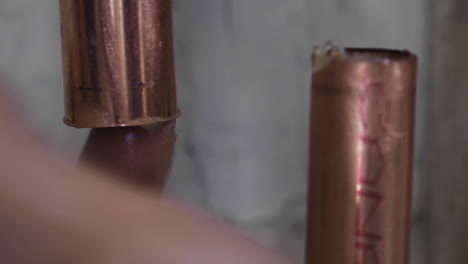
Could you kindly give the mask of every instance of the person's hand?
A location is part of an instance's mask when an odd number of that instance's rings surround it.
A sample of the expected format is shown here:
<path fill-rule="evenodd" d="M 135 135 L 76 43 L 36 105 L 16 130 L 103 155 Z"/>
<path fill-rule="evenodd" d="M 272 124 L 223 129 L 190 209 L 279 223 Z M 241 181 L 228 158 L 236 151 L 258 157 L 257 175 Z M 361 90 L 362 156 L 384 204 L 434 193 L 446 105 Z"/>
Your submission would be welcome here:
<path fill-rule="evenodd" d="M 33 136 L 25 125 L 18 121 L 21 117 L 6 95 L 4 88 L 0 91 L 0 263 L 11 264 L 76 264 L 80 263 L 101 264 L 169 264 L 254 264 L 281 264 L 290 262 L 271 251 L 249 240 L 234 230 L 218 222 L 166 199 L 157 197 L 152 193 L 137 189 L 122 182 L 114 181 L 109 177 L 105 177 L 106 172 L 84 167 L 77 168 L 76 164 L 60 156 Z"/>

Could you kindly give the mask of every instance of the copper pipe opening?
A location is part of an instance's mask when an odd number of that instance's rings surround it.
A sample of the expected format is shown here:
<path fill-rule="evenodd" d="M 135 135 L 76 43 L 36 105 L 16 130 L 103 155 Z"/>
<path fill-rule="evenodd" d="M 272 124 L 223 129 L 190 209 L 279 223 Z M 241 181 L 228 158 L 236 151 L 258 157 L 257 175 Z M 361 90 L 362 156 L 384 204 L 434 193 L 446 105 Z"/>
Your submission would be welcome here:
<path fill-rule="evenodd" d="M 351 56 L 356 55 L 363 55 L 369 57 L 387 58 L 398 59 L 404 59 L 413 56 L 409 51 L 399 50 L 382 49 L 376 48 L 346 48 L 344 49 L 347 54 Z"/>

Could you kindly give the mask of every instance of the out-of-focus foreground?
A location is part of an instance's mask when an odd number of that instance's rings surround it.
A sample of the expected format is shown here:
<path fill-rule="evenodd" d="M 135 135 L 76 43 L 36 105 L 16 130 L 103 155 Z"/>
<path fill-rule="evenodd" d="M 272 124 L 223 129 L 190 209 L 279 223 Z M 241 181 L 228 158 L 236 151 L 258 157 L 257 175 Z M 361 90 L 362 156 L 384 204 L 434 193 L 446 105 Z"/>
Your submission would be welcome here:
<path fill-rule="evenodd" d="M 260 241 L 277 247 L 289 254 L 301 257 L 305 232 L 305 218 L 310 80 L 310 55 L 313 47 L 330 39 L 340 45 L 409 49 L 420 56 L 420 78 L 418 94 L 416 164 L 412 243 L 412 264 L 440 263 L 463 264 L 468 260 L 468 209 L 467 203 L 468 171 L 468 117 L 466 104 L 468 96 L 468 59 L 464 48 L 468 46 L 468 4 L 458 0 L 435 1 L 427 0 L 293 0 L 285 1 L 255 0 L 193 1 L 173 0 L 178 94 L 183 117 L 178 123 L 177 153 L 169 188 L 170 193 L 197 206 L 204 208 L 247 230 Z M 77 130 L 63 126 L 63 94 L 58 0 L 0 0 L 0 67 L 5 79 L 15 88 L 26 108 L 29 121 L 35 123 L 56 147 L 77 158 L 89 130 Z"/>

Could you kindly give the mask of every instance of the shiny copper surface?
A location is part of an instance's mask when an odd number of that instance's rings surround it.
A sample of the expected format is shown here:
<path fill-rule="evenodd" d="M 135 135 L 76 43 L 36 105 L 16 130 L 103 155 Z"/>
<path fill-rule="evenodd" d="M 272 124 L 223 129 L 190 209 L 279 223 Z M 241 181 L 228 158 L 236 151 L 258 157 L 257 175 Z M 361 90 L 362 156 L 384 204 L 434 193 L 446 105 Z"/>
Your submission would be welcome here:
<path fill-rule="evenodd" d="M 176 138 L 175 131 L 175 121 L 169 121 L 156 124 L 153 129 L 149 129 L 141 127 L 96 128 L 92 129 L 87 142 L 83 150 L 81 158 L 81 164 L 92 166 L 110 173 L 109 175 L 140 187 L 146 188 L 150 188 L 156 191 L 161 191 L 165 184 L 172 164 L 172 160 L 174 155 Z"/>
<path fill-rule="evenodd" d="M 411 204 L 414 118 L 417 58 L 409 52 L 378 49 L 350 49 L 340 50 L 332 48 L 323 50 L 316 50 L 313 60 L 314 66 L 312 91 L 309 172 L 309 202 L 308 223 L 307 264 L 408 264 L 409 223 Z"/>
<path fill-rule="evenodd" d="M 176 104 L 171 13 L 171 0 L 60 0 L 62 27 L 63 66 L 64 70 L 66 112 L 64 120 L 69 125 L 76 127 L 105 127 L 142 125 L 175 119 L 180 115 Z"/>

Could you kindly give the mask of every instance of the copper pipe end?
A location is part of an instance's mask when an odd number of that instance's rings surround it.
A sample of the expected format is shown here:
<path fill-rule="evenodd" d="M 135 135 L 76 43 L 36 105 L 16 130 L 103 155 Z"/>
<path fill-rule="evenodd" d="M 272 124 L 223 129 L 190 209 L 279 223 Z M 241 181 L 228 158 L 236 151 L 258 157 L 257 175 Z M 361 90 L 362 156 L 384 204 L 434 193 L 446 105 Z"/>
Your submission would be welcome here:
<path fill-rule="evenodd" d="M 176 136 L 175 131 L 175 121 L 157 123 L 152 127 L 130 127 L 98 128 L 92 129 L 81 156 L 81 164 L 91 166 L 110 173 L 109 175 L 115 178 L 142 188 L 149 188 L 159 192 L 163 190 L 171 167 L 175 149 Z"/>
<path fill-rule="evenodd" d="M 66 111 L 64 120 L 66 124 L 79 128 L 90 128 L 146 125 L 176 119 L 180 115 L 177 107 L 174 66 L 171 10 L 171 0 L 60 0 L 61 12 L 61 22 Z"/>
<path fill-rule="evenodd" d="M 373 264 L 386 263 L 403 264 L 408 263 L 409 245 L 409 225 L 411 206 L 414 116 L 417 69 L 417 57 L 407 51 L 351 48 L 339 49 L 333 46 L 327 46 L 314 51 L 313 63 L 309 169 L 309 195 L 307 253 L 307 264 L 317 263 L 338 264 Z"/>

